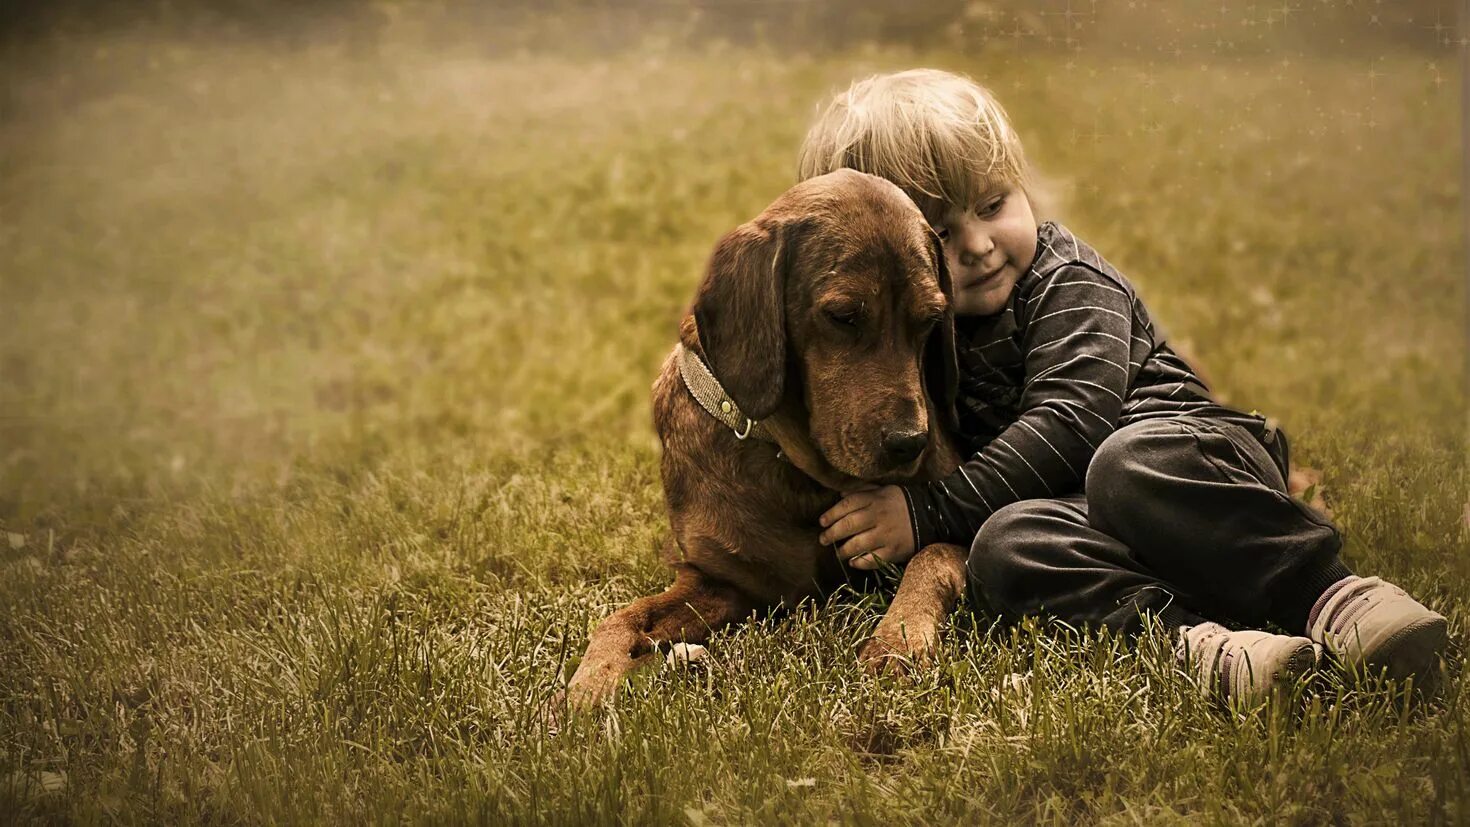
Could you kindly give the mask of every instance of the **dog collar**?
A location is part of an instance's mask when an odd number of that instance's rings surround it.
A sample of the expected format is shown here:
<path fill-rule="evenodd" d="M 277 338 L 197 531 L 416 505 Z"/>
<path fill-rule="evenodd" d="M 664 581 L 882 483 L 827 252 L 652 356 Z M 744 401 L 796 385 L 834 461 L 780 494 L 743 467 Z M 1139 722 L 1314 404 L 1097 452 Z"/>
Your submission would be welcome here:
<path fill-rule="evenodd" d="M 675 350 L 681 376 L 686 386 L 700 406 L 713 417 L 731 429 L 737 438 L 742 440 L 752 437 L 768 442 L 775 441 L 761 422 L 748 418 L 730 397 L 709 368 L 699 356 L 678 343 Z"/>

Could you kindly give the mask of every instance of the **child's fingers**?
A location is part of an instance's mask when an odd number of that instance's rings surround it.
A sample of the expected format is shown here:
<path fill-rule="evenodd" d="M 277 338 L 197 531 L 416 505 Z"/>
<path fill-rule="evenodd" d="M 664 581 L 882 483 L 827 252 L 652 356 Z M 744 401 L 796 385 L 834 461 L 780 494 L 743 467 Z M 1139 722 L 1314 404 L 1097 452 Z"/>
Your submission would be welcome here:
<path fill-rule="evenodd" d="M 865 492 L 846 496 L 831 508 L 820 516 L 819 522 L 824 528 L 832 525 L 850 513 L 866 507 L 872 501 L 872 495 Z"/>
<path fill-rule="evenodd" d="M 825 545 L 832 545 L 841 543 L 849 538 L 874 528 L 875 524 L 875 517 L 870 509 L 861 509 L 849 513 L 834 523 L 819 535 L 819 542 Z"/>
<path fill-rule="evenodd" d="M 871 570 L 879 568 L 885 562 L 890 562 L 894 554 L 892 549 L 887 546 L 864 552 L 850 560 L 849 564 L 852 568 L 864 570 Z"/>
<path fill-rule="evenodd" d="M 837 554 L 840 560 L 851 560 L 868 553 L 876 551 L 883 547 L 884 543 L 880 533 L 874 530 L 869 530 L 858 534 L 840 545 L 837 549 Z"/>

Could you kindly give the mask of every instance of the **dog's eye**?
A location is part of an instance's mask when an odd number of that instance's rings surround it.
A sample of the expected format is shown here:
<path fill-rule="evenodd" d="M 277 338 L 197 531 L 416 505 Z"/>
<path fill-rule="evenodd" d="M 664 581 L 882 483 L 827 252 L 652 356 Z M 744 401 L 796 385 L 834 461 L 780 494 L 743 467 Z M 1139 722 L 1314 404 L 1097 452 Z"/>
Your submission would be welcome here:
<path fill-rule="evenodd" d="M 842 309 L 838 310 L 825 310 L 825 314 L 829 321 L 838 326 L 847 329 L 856 329 L 860 321 L 860 311 L 847 309 Z"/>

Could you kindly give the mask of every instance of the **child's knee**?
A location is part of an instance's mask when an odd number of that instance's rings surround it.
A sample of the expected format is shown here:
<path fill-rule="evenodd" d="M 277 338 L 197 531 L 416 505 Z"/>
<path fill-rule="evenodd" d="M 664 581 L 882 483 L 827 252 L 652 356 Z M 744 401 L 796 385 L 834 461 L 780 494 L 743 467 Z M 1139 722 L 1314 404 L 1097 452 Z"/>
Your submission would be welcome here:
<path fill-rule="evenodd" d="M 1105 439 L 1094 454 L 1085 475 L 1085 488 L 1090 509 L 1094 518 L 1103 518 L 1112 511 L 1112 505 L 1125 506 L 1151 496 L 1150 489 L 1161 469 L 1154 467 L 1180 437 L 1180 427 L 1168 420 L 1148 420 L 1121 428 Z"/>

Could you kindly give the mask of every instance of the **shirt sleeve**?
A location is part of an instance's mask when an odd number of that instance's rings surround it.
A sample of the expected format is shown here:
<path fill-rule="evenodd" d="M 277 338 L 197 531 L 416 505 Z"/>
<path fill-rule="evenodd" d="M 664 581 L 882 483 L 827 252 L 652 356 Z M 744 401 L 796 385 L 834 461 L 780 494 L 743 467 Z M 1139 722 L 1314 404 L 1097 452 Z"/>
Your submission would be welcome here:
<path fill-rule="evenodd" d="M 1021 342 L 1026 377 L 1017 420 L 947 477 L 936 482 L 902 485 L 910 511 L 917 549 L 938 541 L 969 545 L 986 519 L 1002 506 L 1024 499 L 1060 496 L 1076 491 L 1099 444 L 1117 428 L 1130 379 L 1129 363 L 1133 318 L 1131 295 L 1110 278 L 1084 265 L 1061 266 L 1035 284 L 1026 301 L 1028 321 Z"/>

